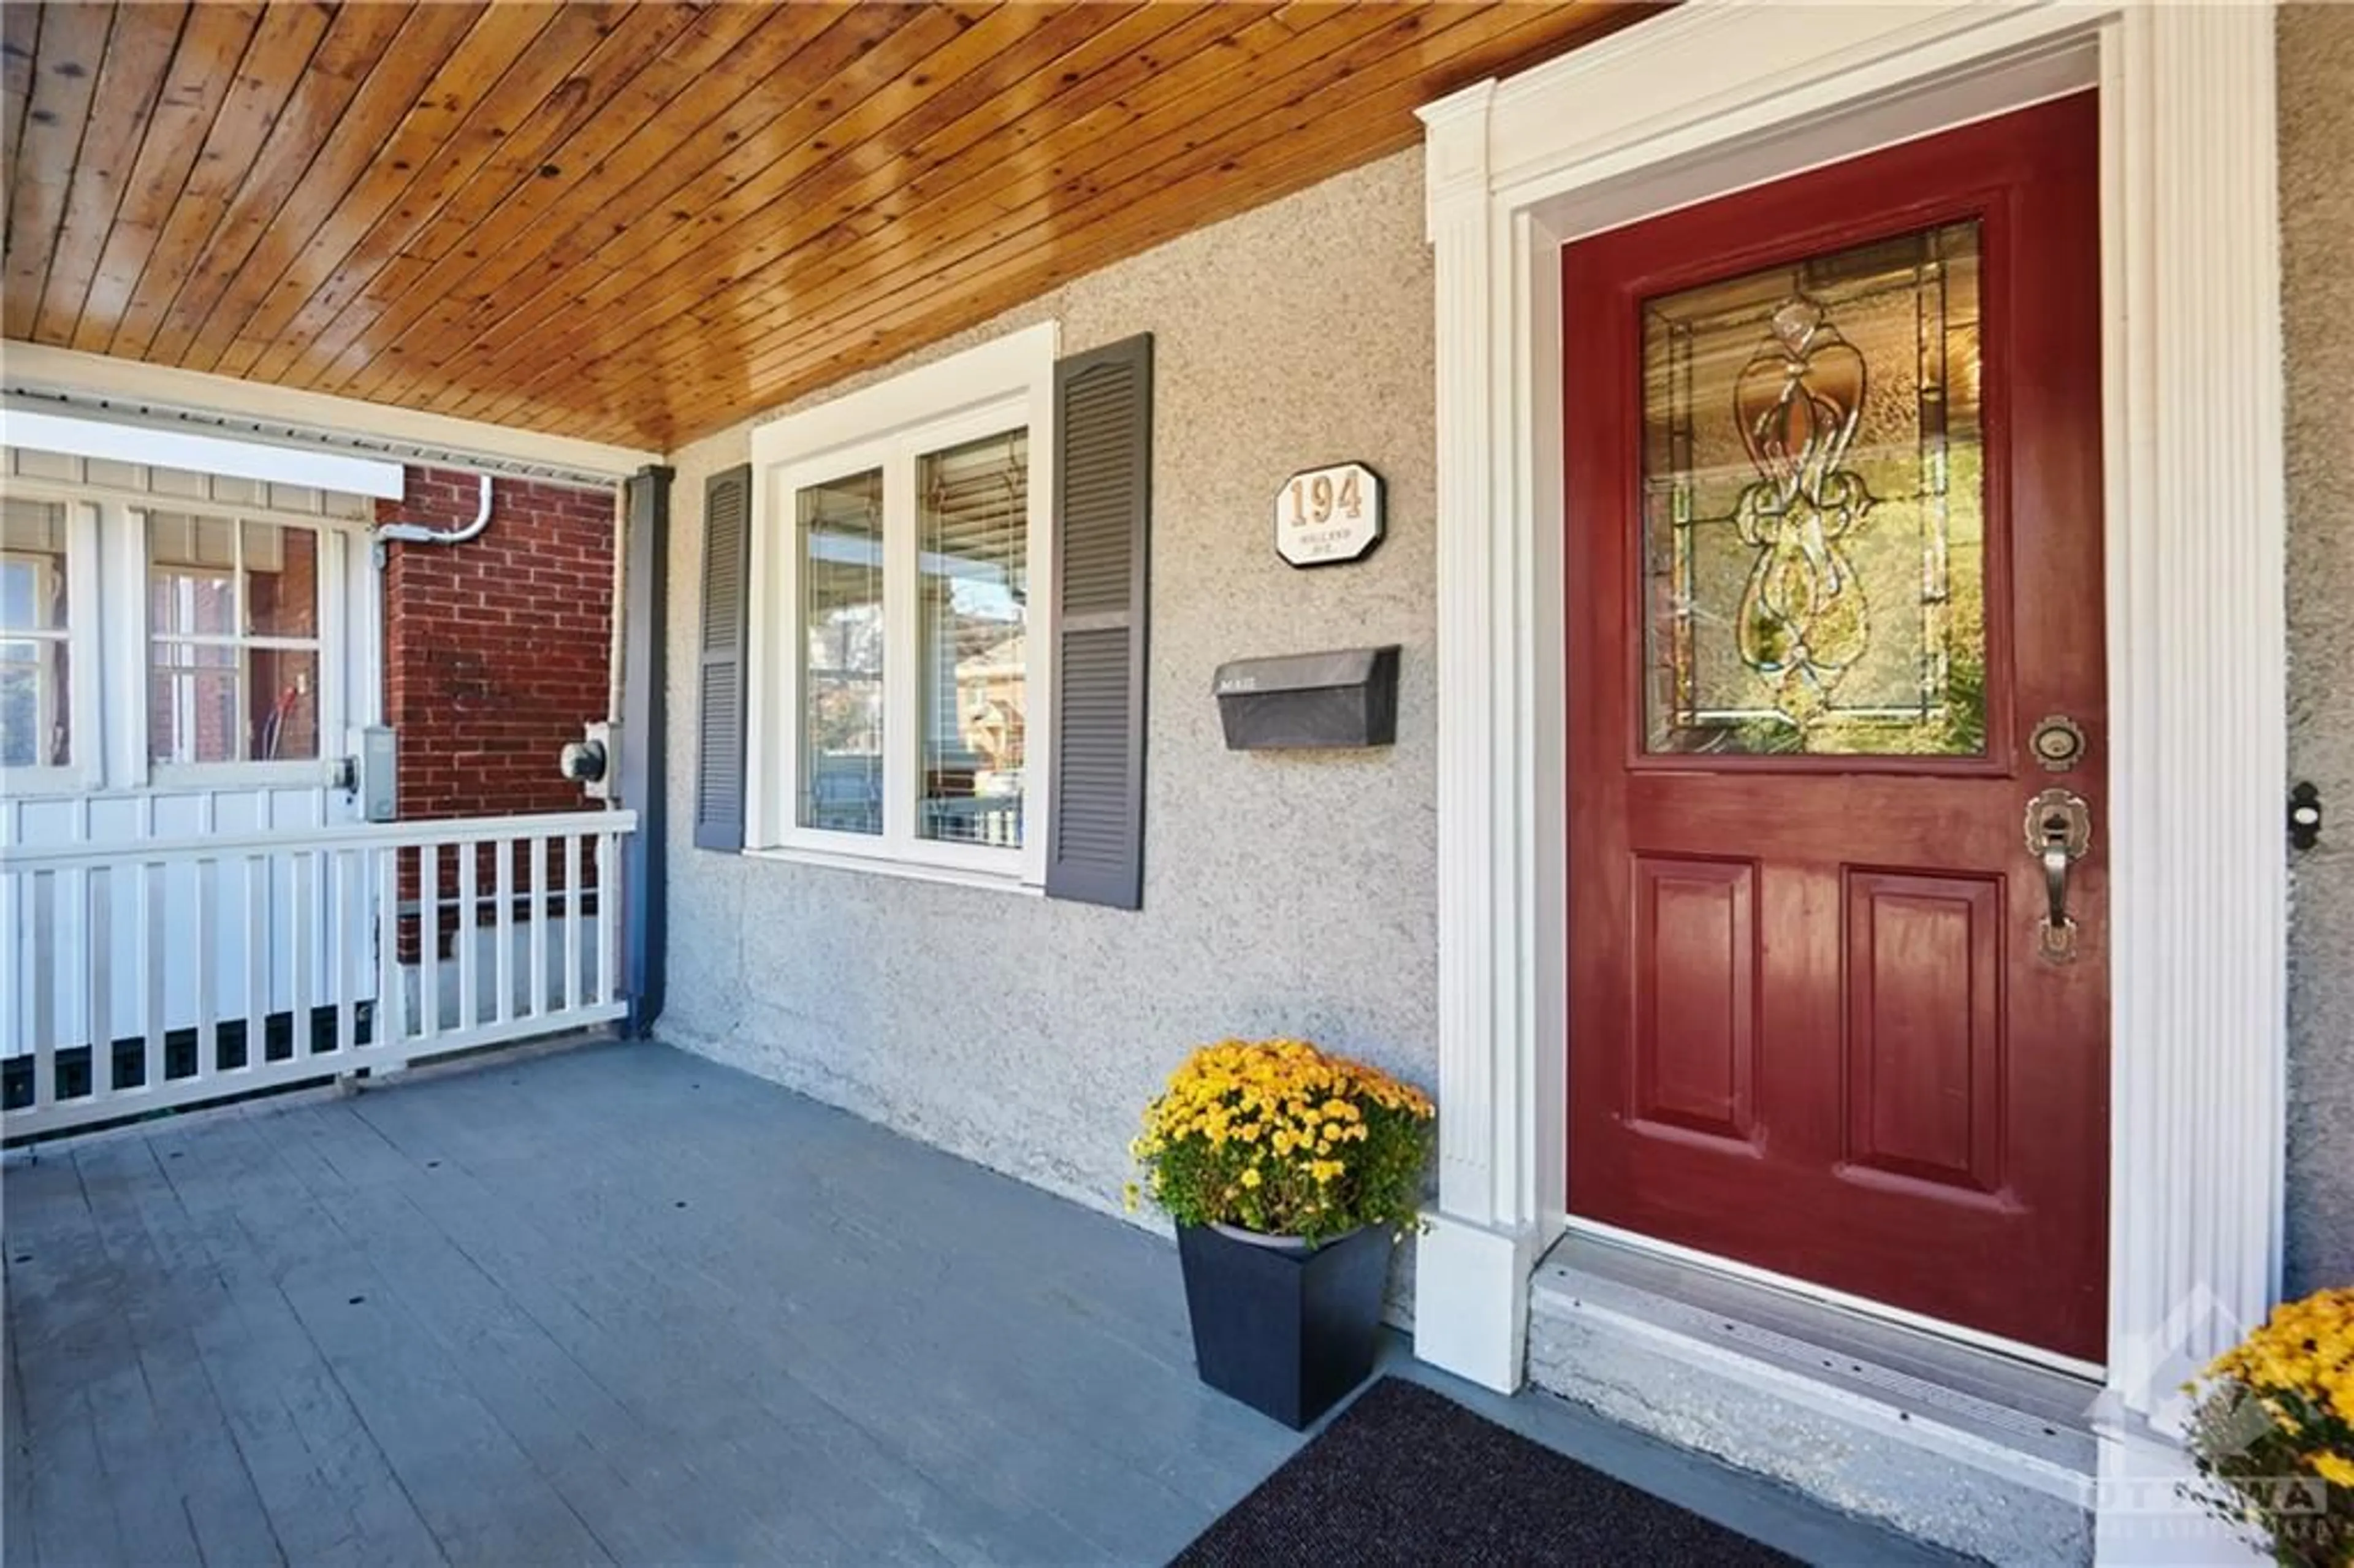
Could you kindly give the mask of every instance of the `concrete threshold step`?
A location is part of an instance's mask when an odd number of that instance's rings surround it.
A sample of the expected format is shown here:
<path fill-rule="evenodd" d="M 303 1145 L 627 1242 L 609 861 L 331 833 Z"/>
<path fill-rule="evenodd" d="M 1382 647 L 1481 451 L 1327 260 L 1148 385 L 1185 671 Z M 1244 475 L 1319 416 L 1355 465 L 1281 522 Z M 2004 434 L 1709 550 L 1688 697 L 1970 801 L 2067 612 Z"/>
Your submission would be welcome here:
<path fill-rule="evenodd" d="M 1784 1482 L 1824 1502 L 1946 1548 L 1998 1563 L 2065 1564 L 2093 1560 L 2093 1497 L 2099 1459 L 2090 1415 L 2098 1385 L 2060 1372 L 1606 1239 L 1573 1234 L 1546 1255 L 1532 1281 L 1528 1362 L 1531 1382 L 1623 1423 Z"/>

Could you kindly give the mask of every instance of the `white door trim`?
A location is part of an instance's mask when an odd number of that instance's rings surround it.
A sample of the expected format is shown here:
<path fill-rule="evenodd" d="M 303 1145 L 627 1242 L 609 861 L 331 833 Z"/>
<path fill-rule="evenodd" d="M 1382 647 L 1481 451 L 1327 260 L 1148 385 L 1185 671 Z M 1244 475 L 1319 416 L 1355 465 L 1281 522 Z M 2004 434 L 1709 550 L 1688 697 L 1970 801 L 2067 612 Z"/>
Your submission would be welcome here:
<path fill-rule="evenodd" d="M 1440 1192 L 1417 1266 L 1417 1353 L 1493 1388 L 1522 1380 L 1529 1268 L 1565 1220 L 1565 1071 L 1559 248 L 1566 238 L 2086 85 L 2102 91 L 2113 964 L 2109 1388 L 2126 1411 L 2160 1415 L 2182 1374 L 2264 1314 L 2278 1292 L 2285 1028 L 2285 853 L 2276 808 L 2285 769 L 2285 521 L 2272 8 L 2267 5 L 1938 5 L 1795 8 L 1697 1 L 1506 81 L 1479 83 L 1426 109 L 1430 237 L 1436 251 L 1438 477 Z"/>

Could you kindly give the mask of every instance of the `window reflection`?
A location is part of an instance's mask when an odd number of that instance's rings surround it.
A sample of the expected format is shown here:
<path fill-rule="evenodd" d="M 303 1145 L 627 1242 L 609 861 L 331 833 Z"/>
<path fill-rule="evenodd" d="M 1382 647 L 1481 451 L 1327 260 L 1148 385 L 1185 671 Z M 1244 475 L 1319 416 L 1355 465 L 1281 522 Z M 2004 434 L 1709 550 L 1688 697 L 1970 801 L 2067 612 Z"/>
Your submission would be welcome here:
<path fill-rule="evenodd" d="M 924 456 L 917 465 L 920 546 L 919 597 L 922 749 L 918 836 L 938 841 L 1017 847 L 1023 842 L 1023 768 L 1026 750 L 1027 432 L 1016 429 Z"/>
<path fill-rule="evenodd" d="M 804 664 L 801 790 L 796 820 L 801 827 L 870 835 L 883 832 L 884 714 L 884 597 L 882 471 L 874 470 L 799 491 L 796 499 L 797 531 L 801 555 L 801 618 Z"/>
<path fill-rule="evenodd" d="M 71 761 L 67 508 L 11 496 L 5 502 L 5 537 L 0 537 L 0 768 L 66 766 Z"/>
<path fill-rule="evenodd" d="M 148 716 L 151 756 L 157 761 L 177 763 L 307 760 L 320 756 L 318 699 L 320 669 L 318 532 L 311 528 L 161 512 L 150 517 Z"/>

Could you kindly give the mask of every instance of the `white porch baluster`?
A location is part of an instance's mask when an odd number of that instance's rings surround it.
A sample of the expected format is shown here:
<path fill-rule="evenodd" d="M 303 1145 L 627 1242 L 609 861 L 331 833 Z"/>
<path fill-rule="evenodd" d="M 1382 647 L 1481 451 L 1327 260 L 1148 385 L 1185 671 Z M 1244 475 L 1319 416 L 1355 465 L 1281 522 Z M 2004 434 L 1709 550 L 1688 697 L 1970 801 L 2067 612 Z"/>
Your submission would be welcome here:
<path fill-rule="evenodd" d="M 196 1016 L 196 1076 L 199 1081 L 214 1077 L 218 1070 L 217 975 L 217 862 L 208 860 L 198 863 L 194 868 L 195 905 L 193 919 Z"/>
<path fill-rule="evenodd" d="M 56 1064 L 55 967 L 56 963 L 55 874 L 50 872 L 33 873 L 32 923 L 33 953 L 31 1038 L 28 1044 L 32 1059 L 34 1108 L 46 1109 L 54 1100 Z"/>
<path fill-rule="evenodd" d="M 371 1031 L 372 1044 L 398 1055 L 406 1044 L 399 954 L 399 846 L 384 847 L 376 855 L 376 993 Z"/>
<path fill-rule="evenodd" d="M 7 1136 L 58 1131 L 278 1085 L 320 1081 L 370 1067 L 390 1071 L 421 1056 L 611 1021 L 627 1010 L 618 996 L 618 896 L 607 897 L 620 869 L 619 839 L 637 826 L 632 812 L 277 830 L 42 848 L 0 844 L 0 906 L 19 930 L 5 958 L 7 1052 L 32 1074 L 26 1103 L 0 1116 Z M 112 1065 L 120 976 L 138 1014 L 131 1028 L 143 1055 L 142 1081 L 116 1086 Z M 445 1022 L 440 940 L 444 853 L 456 855 L 455 993 Z M 529 853 L 528 1003 L 515 1007 L 515 856 Z M 220 1060 L 223 975 L 242 976 L 246 1057 L 234 1068 Z M 401 959 L 403 853 L 416 853 L 419 951 L 412 969 Z M 69 1096 L 57 1066 L 59 1050 L 88 1044 L 90 1083 Z M 497 916 L 482 920 L 481 855 L 496 855 Z M 168 1042 L 184 1033 L 196 1043 L 193 1071 L 169 1076 Z M 598 921 L 593 976 L 583 973 L 584 923 L 592 902 Z M 332 1010 L 334 1047 L 313 1049 L 313 1019 Z M 294 1048 L 272 1060 L 267 1043 L 277 1026 L 291 1029 Z M 563 887 L 550 885 L 549 841 L 561 838 Z M 551 918 L 563 920 L 560 969 L 551 976 Z M 82 1016 L 59 996 L 59 976 L 73 975 Z M 360 1041 L 359 1008 L 374 1008 L 368 1040 Z M 499 1000 L 486 1008 L 480 990 L 494 974 Z M 480 944 L 494 933 L 495 959 L 486 967 Z M 118 911 L 118 881 L 128 876 L 128 906 Z M 372 935 L 376 962 L 360 955 Z"/>
<path fill-rule="evenodd" d="M 566 833 L 564 841 L 564 862 L 565 876 L 564 901 L 563 1006 L 567 1011 L 580 1005 L 581 909 L 580 883 L 581 865 L 580 842 L 578 833 Z"/>
<path fill-rule="evenodd" d="M 620 892 L 619 836 L 608 829 L 598 833 L 596 846 L 598 954 L 593 1001 L 599 1004 L 610 1002 L 618 993 L 621 912 Z"/>
<path fill-rule="evenodd" d="M 289 1036 L 292 1056 L 298 1059 L 312 1054 L 311 1017 L 313 1001 L 313 953 L 318 936 L 318 895 L 312 877 L 312 856 L 300 853 L 292 858 L 288 868 L 291 915 Z"/>
<path fill-rule="evenodd" d="M 150 863 L 138 866 L 138 912 L 143 934 L 139 959 L 141 983 L 140 1016 L 143 1047 L 143 1091 L 160 1093 L 165 1078 L 164 995 L 165 886 L 161 864 Z"/>
<path fill-rule="evenodd" d="M 84 948 L 88 960 L 89 1076 L 92 1096 L 112 1091 L 112 969 L 111 867 L 95 867 L 89 873 L 86 885 Z"/>
<path fill-rule="evenodd" d="M 494 1020 L 497 1024 L 507 1024 L 515 1015 L 514 993 L 514 844 L 503 840 L 498 842 L 494 880 L 497 906 L 495 913 L 495 971 L 496 997 Z"/>
<path fill-rule="evenodd" d="M 357 986 L 357 950 L 366 933 L 361 896 L 363 856 L 355 851 L 336 851 L 331 859 L 334 930 L 336 1049 L 347 1065 L 357 1049 L 356 1013 Z"/>
<path fill-rule="evenodd" d="M 420 846 L 419 853 L 419 941 L 418 1007 L 413 1024 L 417 1038 L 431 1041 L 440 1032 L 440 846 L 438 842 Z"/>
<path fill-rule="evenodd" d="M 461 1030 L 472 1029 L 477 1022 L 478 958 L 476 951 L 478 919 L 478 844 L 469 843 L 459 846 L 458 884 L 459 916 L 456 929 L 456 949 L 459 969 L 459 994 L 456 1025 Z"/>
<path fill-rule="evenodd" d="M 253 940 L 254 934 L 272 931 L 268 859 L 258 853 L 244 858 L 245 1002 L 245 1067 L 259 1070 L 264 1065 L 270 980 L 270 950 L 268 942 Z"/>
<path fill-rule="evenodd" d="M 529 977 L 530 988 L 525 1016 L 535 1017 L 546 1012 L 548 986 L 546 853 L 547 842 L 545 836 L 535 834 L 530 841 L 529 884 L 531 895 Z"/>

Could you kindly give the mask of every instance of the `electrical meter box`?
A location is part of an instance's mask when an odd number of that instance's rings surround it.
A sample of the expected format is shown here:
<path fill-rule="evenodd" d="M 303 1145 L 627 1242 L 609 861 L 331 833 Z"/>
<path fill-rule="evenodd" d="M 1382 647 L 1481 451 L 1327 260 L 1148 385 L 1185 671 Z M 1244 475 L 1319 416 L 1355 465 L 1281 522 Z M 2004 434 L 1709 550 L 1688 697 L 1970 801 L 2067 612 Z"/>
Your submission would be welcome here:
<path fill-rule="evenodd" d="M 1214 683 L 1226 746 L 1234 749 L 1363 747 L 1394 744 L 1399 645 L 1234 661 L 1219 666 Z"/>
<path fill-rule="evenodd" d="M 397 820 L 398 809 L 397 772 L 398 767 L 397 731 L 389 726 L 365 726 L 358 730 L 356 788 L 365 821 L 386 822 Z"/>
<path fill-rule="evenodd" d="M 586 725 L 583 740 L 568 743 L 560 749 L 557 769 L 564 778 L 581 785 L 589 799 L 611 801 L 620 800 L 620 749 L 622 726 L 617 722 L 597 721 Z"/>

